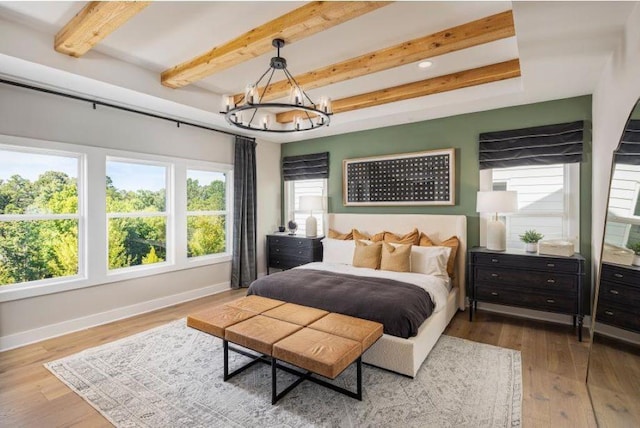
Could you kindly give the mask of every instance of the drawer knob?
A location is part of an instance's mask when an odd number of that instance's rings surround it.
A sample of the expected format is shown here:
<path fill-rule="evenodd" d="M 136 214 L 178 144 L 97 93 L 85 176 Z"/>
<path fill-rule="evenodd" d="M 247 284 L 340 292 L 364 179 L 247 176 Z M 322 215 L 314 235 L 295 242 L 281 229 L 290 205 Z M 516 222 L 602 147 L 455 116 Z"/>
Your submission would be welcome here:
<path fill-rule="evenodd" d="M 609 316 L 613 316 L 614 314 L 615 313 L 609 310 L 605 311 L 604 313 Z"/>
<path fill-rule="evenodd" d="M 619 291 L 618 291 L 614 289 L 613 289 L 609 291 L 611 294 L 615 295 L 619 295 Z"/>
<path fill-rule="evenodd" d="M 277 253 L 278 252 L 281 250 L 278 248 L 275 249 Z"/>
<path fill-rule="evenodd" d="M 491 295 L 496 296 L 500 295 L 499 294 L 498 292 L 491 292 Z"/>
<path fill-rule="evenodd" d="M 549 303 L 555 303 L 555 300 L 553 299 L 547 299 L 546 302 Z"/>
<path fill-rule="evenodd" d="M 499 262 L 499 260 L 495 258 L 493 258 L 492 257 L 491 262 L 495 263 Z"/>
<path fill-rule="evenodd" d="M 279 243 L 279 239 L 277 239 L 273 240 L 277 243 Z"/>
<path fill-rule="evenodd" d="M 298 251 L 298 254 L 302 254 L 302 251 Z"/>
<path fill-rule="evenodd" d="M 302 241 L 298 241 L 298 244 L 299 246 L 303 244 L 303 242 Z"/>
<path fill-rule="evenodd" d="M 280 264 L 280 261 L 278 260 L 277 259 L 276 264 Z"/>
<path fill-rule="evenodd" d="M 551 263 L 547 263 L 547 267 L 555 267 L 555 264 Z"/>
<path fill-rule="evenodd" d="M 618 273 L 614 273 L 614 276 L 617 278 L 622 278 L 625 276 L 622 274 Z"/>
<path fill-rule="evenodd" d="M 492 273 L 491 276 L 493 277 L 497 277 L 500 276 L 496 273 Z"/>
<path fill-rule="evenodd" d="M 556 281 L 553 279 L 549 279 L 548 278 L 547 283 L 551 284 L 555 284 Z"/>

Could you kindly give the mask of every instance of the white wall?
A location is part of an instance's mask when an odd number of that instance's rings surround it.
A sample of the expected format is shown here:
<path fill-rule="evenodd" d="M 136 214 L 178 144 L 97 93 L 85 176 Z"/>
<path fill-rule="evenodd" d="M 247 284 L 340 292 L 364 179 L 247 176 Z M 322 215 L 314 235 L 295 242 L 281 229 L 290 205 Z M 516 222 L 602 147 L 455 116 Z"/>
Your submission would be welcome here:
<path fill-rule="evenodd" d="M 233 137 L 187 126 L 176 127 L 174 123 L 103 107 L 93 110 L 91 104 L 4 85 L 0 85 L 0 134 L 76 144 L 109 148 L 233 164 Z M 230 278 L 230 261 L 212 265 L 41 296 L 0 303 L 0 349 L 17 345 L 143 311 L 208 294 L 228 287 Z M 258 244 L 259 274 L 266 270 L 264 237 L 280 220 L 280 145 L 258 141 L 257 153 L 258 209 Z"/>
<path fill-rule="evenodd" d="M 620 138 L 628 117 L 633 107 L 640 96 L 640 27 L 640 3 L 637 3 L 627 21 L 624 37 L 618 49 L 612 55 L 605 68 L 593 95 L 593 138 L 592 213 L 592 230 L 593 266 L 598 267 L 599 263 L 606 215 L 607 199 L 611 170 L 612 155 L 619 142 Z"/>

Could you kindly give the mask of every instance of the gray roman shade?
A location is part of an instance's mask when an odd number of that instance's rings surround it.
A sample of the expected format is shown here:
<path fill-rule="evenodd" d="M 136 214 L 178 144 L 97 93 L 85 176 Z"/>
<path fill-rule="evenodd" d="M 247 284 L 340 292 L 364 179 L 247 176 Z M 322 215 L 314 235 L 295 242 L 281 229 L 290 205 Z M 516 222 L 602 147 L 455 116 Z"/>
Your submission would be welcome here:
<path fill-rule="evenodd" d="M 328 178 L 329 172 L 329 152 L 319 153 L 284 157 L 282 161 L 282 171 L 284 181 L 302 180 L 309 179 Z"/>
<path fill-rule="evenodd" d="M 565 163 L 574 163 L 582 161 L 583 145 L 583 137 L 584 121 L 575 122 L 503 131 L 484 133 L 479 135 L 479 169 L 500 168 L 529 165 L 547 165 Z"/>
<path fill-rule="evenodd" d="M 640 165 L 640 120 L 630 120 L 627 125 L 623 134 L 619 147 L 614 153 L 615 163 L 634 165 Z"/>

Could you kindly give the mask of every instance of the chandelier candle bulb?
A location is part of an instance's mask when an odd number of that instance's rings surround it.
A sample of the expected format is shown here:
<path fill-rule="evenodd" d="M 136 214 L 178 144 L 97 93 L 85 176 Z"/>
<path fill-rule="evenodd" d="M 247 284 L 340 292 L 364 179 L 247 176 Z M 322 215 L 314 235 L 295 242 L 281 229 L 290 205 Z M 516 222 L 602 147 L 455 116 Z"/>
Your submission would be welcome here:
<path fill-rule="evenodd" d="M 246 88 L 246 92 L 245 99 L 247 104 L 254 104 L 257 93 L 257 89 L 255 85 L 253 84 L 248 84 Z"/>
<path fill-rule="evenodd" d="M 267 113 L 267 115 L 263 116 L 262 121 L 263 129 L 267 130 L 269 129 L 270 121 L 270 117 Z"/>

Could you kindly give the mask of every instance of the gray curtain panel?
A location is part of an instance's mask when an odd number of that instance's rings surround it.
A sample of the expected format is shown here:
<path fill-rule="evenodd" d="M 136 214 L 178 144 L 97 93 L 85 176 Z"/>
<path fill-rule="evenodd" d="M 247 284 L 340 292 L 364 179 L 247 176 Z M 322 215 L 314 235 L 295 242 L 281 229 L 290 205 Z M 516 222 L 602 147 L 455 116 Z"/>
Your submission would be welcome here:
<path fill-rule="evenodd" d="M 256 215 L 257 197 L 256 176 L 255 139 L 240 136 L 236 136 L 235 147 L 234 174 L 233 250 L 231 280 L 231 288 L 248 287 L 257 277 L 257 259 L 256 242 L 257 236 Z"/>

